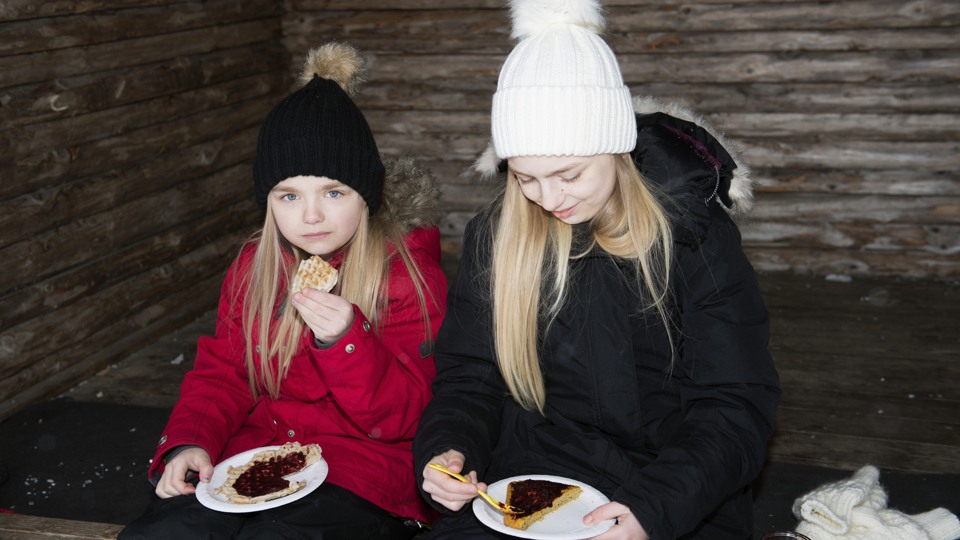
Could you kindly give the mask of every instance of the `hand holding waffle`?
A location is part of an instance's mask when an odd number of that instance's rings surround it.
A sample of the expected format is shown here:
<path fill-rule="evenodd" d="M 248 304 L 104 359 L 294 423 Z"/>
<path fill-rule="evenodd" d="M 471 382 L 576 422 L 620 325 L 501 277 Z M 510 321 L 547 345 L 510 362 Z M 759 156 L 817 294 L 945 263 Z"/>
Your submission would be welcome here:
<path fill-rule="evenodd" d="M 337 270 L 317 256 L 302 261 L 291 287 L 292 303 L 303 319 L 313 332 L 316 339 L 323 343 L 332 343 L 345 334 L 354 321 L 353 304 L 339 296 L 329 292 L 336 284 L 338 277 Z"/>

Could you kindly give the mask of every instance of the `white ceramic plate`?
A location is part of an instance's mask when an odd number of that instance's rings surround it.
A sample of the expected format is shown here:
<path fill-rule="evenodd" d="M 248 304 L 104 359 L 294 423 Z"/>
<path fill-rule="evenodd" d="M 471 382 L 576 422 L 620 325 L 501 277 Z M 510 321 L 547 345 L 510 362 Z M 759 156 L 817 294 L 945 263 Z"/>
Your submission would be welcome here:
<path fill-rule="evenodd" d="M 579 486 L 583 491 L 578 498 L 568 503 L 525 530 L 520 530 L 508 527 L 503 522 L 503 514 L 479 497 L 472 502 L 473 511 L 481 523 L 499 532 L 521 538 L 540 540 L 576 540 L 588 538 L 601 534 L 614 525 L 615 520 L 608 520 L 589 527 L 583 525 L 582 520 L 585 515 L 597 507 L 610 502 L 608 498 L 591 486 L 578 481 L 562 477 L 547 475 L 527 475 L 504 479 L 488 486 L 487 493 L 501 502 L 505 502 L 507 486 L 510 482 L 529 479 L 550 481 Z"/>
<path fill-rule="evenodd" d="M 281 506 L 300 499 L 307 495 L 321 485 L 328 473 L 329 469 L 327 462 L 321 458 L 318 462 L 295 474 L 285 477 L 290 480 L 303 480 L 307 482 L 305 487 L 295 493 L 275 499 L 255 504 L 239 504 L 229 503 L 224 495 L 213 492 L 216 488 L 222 486 L 227 479 L 227 468 L 241 466 L 251 459 L 253 455 L 264 450 L 277 449 L 281 446 L 269 446 L 252 449 L 236 455 L 218 464 L 215 468 L 210 483 L 198 483 L 196 494 L 198 501 L 205 506 L 214 510 L 232 513 L 241 513 L 258 511 Z"/>

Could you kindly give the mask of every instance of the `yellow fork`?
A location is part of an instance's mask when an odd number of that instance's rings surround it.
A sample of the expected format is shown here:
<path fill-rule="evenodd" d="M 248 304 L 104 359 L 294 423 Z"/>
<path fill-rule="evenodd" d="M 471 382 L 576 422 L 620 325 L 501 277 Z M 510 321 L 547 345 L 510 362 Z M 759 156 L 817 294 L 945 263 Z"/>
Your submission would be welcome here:
<path fill-rule="evenodd" d="M 502 503 L 493 498 L 482 490 L 478 489 L 478 494 L 488 502 L 501 511 L 508 514 L 519 514 L 523 513 L 523 510 L 513 506 Z M 441 465 L 434 463 L 428 463 L 429 467 L 444 473 L 462 482 L 471 483 L 469 479 L 457 473 L 452 472 Z"/>

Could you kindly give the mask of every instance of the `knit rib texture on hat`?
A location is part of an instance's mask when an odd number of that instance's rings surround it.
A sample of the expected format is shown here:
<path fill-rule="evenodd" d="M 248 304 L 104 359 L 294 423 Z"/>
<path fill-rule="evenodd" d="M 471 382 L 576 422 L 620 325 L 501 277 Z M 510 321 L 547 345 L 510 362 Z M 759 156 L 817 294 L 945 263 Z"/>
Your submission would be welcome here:
<path fill-rule="evenodd" d="M 629 90 L 625 85 L 614 53 L 598 34 L 605 27 L 600 5 L 596 0 L 512 0 L 510 4 L 513 24 L 512 37 L 521 39 L 506 60 L 501 70 L 492 108 L 492 142 L 497 155 L 500 159 L 518 156 L 586 156 L 633 151 L 636 141 L 636 123 Z"/>
<path fill-rule="evenodd" d="M 256 199 L 261 208 L 266 208 L 268 193 L 281 181 L 294 176 L 317 176 L 337 180 L 357 191 L 367 204 L 371 216 L 380 206 L 385 171 L 374 137 L 364 116 L 350 96 L 359 84 L 364 65 L 363 59 L 355 49 L 346 44 L 330 43 L 310 52 L 301 79 L 305 85 L 282 100 L 267 116 L 260 129 L 253 171 Z"/>

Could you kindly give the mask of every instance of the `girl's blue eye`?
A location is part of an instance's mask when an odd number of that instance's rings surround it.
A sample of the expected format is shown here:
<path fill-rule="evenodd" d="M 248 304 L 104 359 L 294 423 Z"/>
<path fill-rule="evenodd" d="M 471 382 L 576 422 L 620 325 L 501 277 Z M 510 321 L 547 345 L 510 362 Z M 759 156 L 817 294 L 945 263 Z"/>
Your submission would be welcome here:
<path fill-rule="evenodd" d="M 288 193 L 281 196 L 281 200 L 287 201 L 291 201 L 296 200 L 296 195 L 291 193 Z"/>
<path fill-rule="evenodd" d="M 338 190 L 332 190 L 328 192 L 328 196 L 332 198 L 338 198 L 343 196 L 342 192 Z"/>

